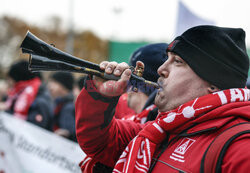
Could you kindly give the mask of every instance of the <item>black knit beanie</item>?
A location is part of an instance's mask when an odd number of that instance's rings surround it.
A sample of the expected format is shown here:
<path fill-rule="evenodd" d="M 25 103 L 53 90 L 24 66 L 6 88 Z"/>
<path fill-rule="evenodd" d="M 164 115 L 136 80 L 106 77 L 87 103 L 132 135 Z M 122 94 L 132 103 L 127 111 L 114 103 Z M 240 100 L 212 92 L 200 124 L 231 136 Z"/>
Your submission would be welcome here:
<path fill-rule="evenodd" d="M 50 78 L 54 80 L 62 85 L 67 89 L 71 91 L 73 88 L 74 82 L 74 78 L 72 74 L 68 72 L 56 72 L 52 74 Z"/>
<path fill-rule="evenodd" d="M 249 63 L 249 58 L 246 51 L 245 40 L 245 33 L 243 29 L 237 28 L 227 28 L 205 25 L 201 26 L 198 26 L 191 28 L 186 31 L 180 36 L 174 39 L 174 40 L 169 46 L 167 50 L 175 53 L 181 57 L 193 70 L 196 74 L 206 81 L 216 86 L 221 89 L 238 88 L 243 88 L 245 87 L 248 75 Z"/>
<path fill-rule="evenodd" d="M 7 74 L 10 77 L 15 81 L 17 82 L 20 81 L 26 81 L 34 78 L 37 77 L 41 78 L 41 77 L 40 73 L 36 72 L 37 73 L 33 73 L 28 70 L 28 61 L 24 60 L 20 60 L 11 65 Z"/>

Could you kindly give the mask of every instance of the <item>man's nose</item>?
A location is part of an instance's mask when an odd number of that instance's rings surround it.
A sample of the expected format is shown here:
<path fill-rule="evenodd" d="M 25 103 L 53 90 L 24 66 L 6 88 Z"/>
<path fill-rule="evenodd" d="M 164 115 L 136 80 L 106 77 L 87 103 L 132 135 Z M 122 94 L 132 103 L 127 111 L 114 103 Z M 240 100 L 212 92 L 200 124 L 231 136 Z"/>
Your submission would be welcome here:
<path fill-rule="evenodd" d="M 167 63 L 166 62 L 160 66 L 157 71 L 158 74 L 162 77 L 167 78 L 169 74 L 167 66 Z"/>

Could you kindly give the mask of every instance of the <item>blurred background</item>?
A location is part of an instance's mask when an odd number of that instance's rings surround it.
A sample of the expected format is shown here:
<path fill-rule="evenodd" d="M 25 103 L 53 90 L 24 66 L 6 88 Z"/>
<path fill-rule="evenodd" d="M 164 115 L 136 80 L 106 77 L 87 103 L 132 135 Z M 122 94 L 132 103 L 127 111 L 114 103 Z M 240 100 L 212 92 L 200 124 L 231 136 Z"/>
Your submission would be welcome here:
<path fill-rule="evenodd" d="M 28 58 L 20 52 L 19 47 L 23 38 L 28 30 L 43 40 L 49 43 L 53 43 L 56 47 L 73 55 L 93 62 L 98 63 L 104 60 L 114 60 L 119 62 L 123 61 L 127 62 L 132 52 L 137 48 L 148 43 L 161 42 L 165 42 L 169 43 L 175 36 L 180 34 L 189 27 L 200 24 L 212 24 L 220 26 L 233 27 L 242 27 L 246 32 L 247 47 L 250 47 L 250 22 L 248 18 L 250 11 L 250 2 L 243 0 L 234 1 L 232 0 L 208 0 L 204 1 L 190 0 L 93 0 L 89 1 L 85 0 L 45 0 L 41 1 L 27 0 L 4 0 L 0 7 L 0 78 L 12 62 L 20 58 Z"/>

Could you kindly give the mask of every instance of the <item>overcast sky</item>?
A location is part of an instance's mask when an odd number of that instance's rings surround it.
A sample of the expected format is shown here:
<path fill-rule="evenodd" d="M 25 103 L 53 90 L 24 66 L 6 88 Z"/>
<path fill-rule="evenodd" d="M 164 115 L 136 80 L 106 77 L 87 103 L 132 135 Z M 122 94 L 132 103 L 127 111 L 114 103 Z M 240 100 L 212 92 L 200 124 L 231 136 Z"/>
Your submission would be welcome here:
<path fill-rule="evenodd" d="M 138 40 L 141 41 L 149 41 L 158 42 L 163 41 L 170 42 L 174 37 L 177 14 L 177 8 L 178 0 L 39 0 L 4 0 L 0 7 L 0 15 L 8 15 L 20 18 L 33 24 L 44 26 L 48 26 L 47 20 L 52 16 L 58 16 L 62 18 L 64 27 L 73 26 L 69 19 L 72 14 L 74 28 L 77 29 L 91 30 L 101 37 L 107 39 L 111 39 L 112 38 L 117 40 L 132 41 Z M 214 21 L 218 26 L 237 27 L 243 28 L 246 32 L 248 45 L 250 46 L 250 1 L 246 0 L 182 0 L 193 13 L 205 19 Z M 72 2 L 73 6 L 71 9 L 70 2 Z M 73 10 L 73 14 L 69 12 Z"/>

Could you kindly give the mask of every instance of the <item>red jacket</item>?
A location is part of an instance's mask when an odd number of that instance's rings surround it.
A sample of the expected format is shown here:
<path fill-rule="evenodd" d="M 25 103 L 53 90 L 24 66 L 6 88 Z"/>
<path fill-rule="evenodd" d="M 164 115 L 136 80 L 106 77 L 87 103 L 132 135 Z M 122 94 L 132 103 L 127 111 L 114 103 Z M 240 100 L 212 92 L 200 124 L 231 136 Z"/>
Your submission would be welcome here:
<path fill-rule="evenodd" d="M 95 92 L 89 93 L 84 89 L 83 89 L 78 97 L 76 104 L 76 128 L 77 138 L 80 146 L 87 155 L 108 166 L 113 167 L 124 149 L 131 139 L 136 136 L 139 131 L 145 126 L 141 124 L 130 121 L 120 120 L 113 118 L 113 109 L 117 102 L 118 98 L 106 98 Z M 242 122 L 248 122 L 250 118 L 250 102 L 246 102 L 242 108 L 234 107 L 228 111 L 229 115 L 237 115 L 237 109 L 241 109 L 241 113 L 240 115 L 219 119 L 211 120 L 188 129 L 183 129 L 183 132 L 179 134 L 170 134 L 168 139 L 165 141 L 163 146 L 159 147 L 159 151 L 156 153 L 155 158 L 159 156 L 152 172 L 200 172 L 201 159 L 208 146 L 212 141 L 220 132 L 233 125 Z M 226 153 L 222 165 L 222 172 L 248 172 L 250 169 L 250 152 L 248 152 L 250 144 L 250 134 L 245 134 L 233 141 Z M 153 159 L 152 164 L 155 159 Z"/>

